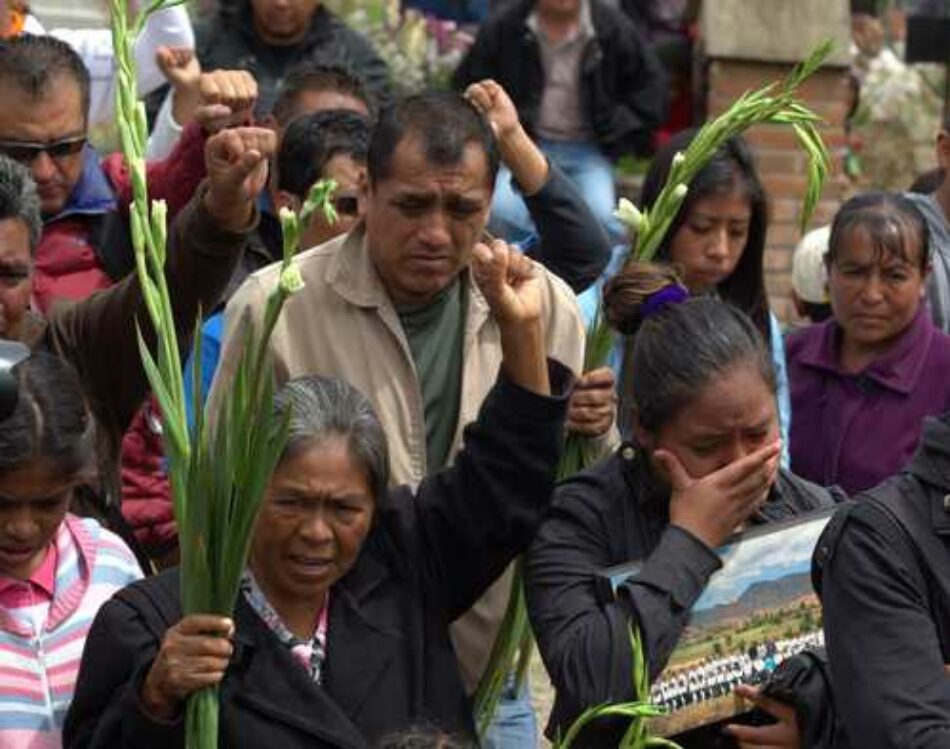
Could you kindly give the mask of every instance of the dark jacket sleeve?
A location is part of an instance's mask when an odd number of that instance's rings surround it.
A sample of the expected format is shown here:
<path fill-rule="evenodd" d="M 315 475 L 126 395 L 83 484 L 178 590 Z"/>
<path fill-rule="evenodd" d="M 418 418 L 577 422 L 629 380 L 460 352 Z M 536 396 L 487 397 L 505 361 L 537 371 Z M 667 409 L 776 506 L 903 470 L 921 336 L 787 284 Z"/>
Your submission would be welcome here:
<path fill-rule="evenodd" d="M 850 747 L 865 749 L 935 749 L 950 745 L 950 680 L 945 671 L 944 660 L 927 597 L 927 585 L 908 539 L 880 509 L 863 502 L 852 509 L 833 550 L 824 563 L 821 593 L 827 649 L 836 699 Z"/>
<path fill-rule="evenodd" d="M 556 469 L 561 455 L 568 393 L 573 377 L 569 369 L 549 359 L 553 397 L 543 397 L 516 386 L 502 374 L 483 404 L 477 420 L 465 428 L 463 448 L 453 466 L 424 479 L 412 501 L 407 497 L 393 496 L 387 503 L 387 523 L 436 598 L 442 602 L 450 622 L 467 611 L 516 556 L 525 549 L 546 514 L 553 492 Z"/>
<path fill-rule="evenodd" d="M 205 176 L 204 144 L 208 136 L 198 123 L 190 123 L 186 127 L 171 153 L 165 159 L 149 162 L 146 166 L 146 175 L 149 188 L 150 198 L 166 200 L 170 219 L 178 214 L 188 202 Z M 121 210 L 127 214 L 129 205 L 133 198 L 130 172 L 121 153 L 113 153 L 106 158 L 103 165 L 116 191 L 116 199 Z"/>
<path fill-rule="evenodd" d="M 48 335 L 54 348 L 77 368 L 92 408 L 107 430 L 124 433 L 148 391 L 149 385 L 139 357 L 136 324 L 141 325 L 147 341 L 154 347 L 154 336 L 137 276 L 131 275 L 115 286 L 54 314 L 50 322 Z M 169 232 L 166 276 L 179 340 L 186 352 L 199 309 L 210 310 L 217 304 L 234 270 L 246 237 L 246 232 L 231 232 L 220 229 L 203 206 L 203 199 L 206 188 L 202 187 L 172 225 Z"/>
<path fill-rule="evenodd" d="M 565 730 L 584 709 L 597 704 L 635 699 L 629 627 L 639 627 L 648 658 L 651 680 L 662 670 L 685 625 L 686 616 L 720 562 L 717 556 L 687 532 L 668 525 L 655 549 L 643 561 L 638 573 L 621 586 L 616 601 L 604 602 L 598 593 L 594 578 L 599 571 L 618 563 L 611 551 L 611 536 L 628 532 L 623 526 L 618 504 L 633 501 L 618 482 L 588 473 L 566 482 L 559 489 L 552 513 L 539 532 L 527 557 L 527 595 L 530 618 L 540 652 L 557 691 L 554 723 Z M 602 493 L 623 493 L 612 503 Z"/>
<path fill-rule="evenodd" d="M 553 162 L 549 167 L 549 178 L 543 188 L 533 195 L 524 197 L 541 241 L 526 253 L 564 280 L 577 293 L 582 292 L 596 281 L 610 260 L 611 247 L 608 235 L 572 182 Z"/>
<path fill-rule="evenodd" d="M 617 48 L 611 63 L 614 68 L 583 78 L 589 89 L 586 93 L 596 101 L 613 102 L 613 106 L 595 107 L 593 127 L 599 143 L 613 159 L 630 152 L 643 153 L 650 149 L 653 132 L 662 124 L 666 117 L 668 91 L 667 78 L 661 64 L 641 31 L 618 10 L 612 8 L 610 16 L 619 29 L 611 37 Z M 612 90 L 597 90 L 612 84 Z"/>
<path fill-rule="evenodd" d="M 469 85 L 487 78 L 493 78 L 497 80 L 499 73 L 499 57 L 502 34 L 502 25 L 498 18 L 491 18 L 480 26 L 474 42 L 462 60 L 453 73 L 452 84 L 455 89 L 461 92 Z M 499 81 L 504 87 L 505 81 Z"/>
<path fill-rule="evenodd" d="M 102 605 L 87 636 L 73 700 L 64 726 L 63 749 L 178 749 L 184 746 L 184 721 L 164 722 L 154 720 L 144 711 L 139 696 L 142 682 L 158 650 L 159 641 L 145 623 L 140 612 L 126 602 L 121 595 Z"/>

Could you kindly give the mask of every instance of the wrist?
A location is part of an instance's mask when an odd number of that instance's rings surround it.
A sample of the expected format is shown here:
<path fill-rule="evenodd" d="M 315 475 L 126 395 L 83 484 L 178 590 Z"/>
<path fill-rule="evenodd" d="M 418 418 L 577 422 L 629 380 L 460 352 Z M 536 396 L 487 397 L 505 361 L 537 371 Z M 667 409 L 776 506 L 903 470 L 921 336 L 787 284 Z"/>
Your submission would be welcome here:
<path fill-rule="evenodd" d="M 254 205 L 244 197 L 232 195 L 225 196 L 215 190 L 212 184 L 205 193 L 202 200 L 203 206 L 220 228 L 230 231 L 239 232 L 247 229 L 254 219 Z"/>
<path fill-rule="evenodd" d="M 171 721 L 175 719 L 179 710 L 177 702 L 168 698 L 162 694 L 161 690 L 155 687 L 150 672 L 143 683 L 139 697 L 140 703 L 145 712 L 152 718 L 163 721 Z"/>
<path fill-rule="evenodd" d="M 690 536 L 711 551 L 717 548 L 721 545 L 723 539 L 719 539 L 719 534 L 713 529 L 709 528 L 702 522 L 688 518 L 671 517 L 670 525 L 676 527 Z"/>
<path fill-rule="evenodd" d="M 527 390 L 543 395 L 550 395 L 550 384 L 548 376 L 546 353 L 543 327 L 540 319 L 516 321 L 499 321 L 502 355 L 502 370 L 511 381 Z"/>
<path fill-rule="evenodd" d="M 201 102 L 200 93 L 197 88 L 193 88 L 189 86 L 181 86 L 173 88 L 172 93 L 172 115 L 173 123 L 180 128 L 187 124 L 192 120 L 197 109 Z"/>

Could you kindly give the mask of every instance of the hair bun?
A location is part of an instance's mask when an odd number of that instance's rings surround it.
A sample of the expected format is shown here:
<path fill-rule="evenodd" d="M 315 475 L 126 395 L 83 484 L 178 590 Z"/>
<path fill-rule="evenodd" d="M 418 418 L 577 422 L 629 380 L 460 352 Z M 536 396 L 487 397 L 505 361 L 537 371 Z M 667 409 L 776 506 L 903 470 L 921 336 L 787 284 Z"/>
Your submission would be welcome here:
<path fill-rule="evenodd" d="M 604 309 L 607 322 L 617 331 L 626 335 L 634 335 L 644 321 L 673 305 L 685 301 L 690 295 L 671 266 L 633 261 L 629 263 L 613 278 L 609 280 L 604 289 Z"/>

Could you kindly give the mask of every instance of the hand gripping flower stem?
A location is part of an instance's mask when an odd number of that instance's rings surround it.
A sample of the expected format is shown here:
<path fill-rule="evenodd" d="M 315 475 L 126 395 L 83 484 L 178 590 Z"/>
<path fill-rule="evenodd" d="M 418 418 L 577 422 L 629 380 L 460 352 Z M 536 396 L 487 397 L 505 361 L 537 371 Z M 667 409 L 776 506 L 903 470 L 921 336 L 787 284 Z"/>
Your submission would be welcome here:
<path fill-rule="evenodd" d="M 284 303 L 304 283 L 292 261 L 299 235 L 296 216 L 283 217 L 286 234 L 280 282 L 267 301 L 262 330 L 259 335 L 249 319 L 242 320 L 245 346 L 226 399 L 214 421 L 205 418 L 201 401 L 202 366 L 200 340 L 200 315 L 195 328 L 193 381 L 195 424 L 190 428 L 187 422 L 181 358 L 170 295 L 164 272 L 166 256 L 166 205 L 161 201 L 149 202 L 145 166 L 146 124 L 143 104 L 138 100 L 133 45 L 150 13 L 178 4 L 178 0 L 155 0 L 131 20 L 127 0 L 112 0 L 112 32 L 117 71 L 116 111 L 123 152 L 131 173 L 133 194 L 130 217 L 135 264 L 149 320 L 139 320 L 138 340 L 143 367 L 162 411 L 164 441 L 180 543 L 182 613 L 231 616 L 256 516 L 269 479 L 287 440 L 287 418 L 273 413 L 274 374 L 267 345 Z M 194 692 L 187 700 L 185 723 L 187 749 L 218 749 L 218 706 L 217 687 Z M 322 209 L 329 217 L 333 210 L 328 198 L 333 189 L 324 185 L 308 203 L 311 210 Z M 142 329 L 154 331 L 156 354 L 148 345 Z"/>

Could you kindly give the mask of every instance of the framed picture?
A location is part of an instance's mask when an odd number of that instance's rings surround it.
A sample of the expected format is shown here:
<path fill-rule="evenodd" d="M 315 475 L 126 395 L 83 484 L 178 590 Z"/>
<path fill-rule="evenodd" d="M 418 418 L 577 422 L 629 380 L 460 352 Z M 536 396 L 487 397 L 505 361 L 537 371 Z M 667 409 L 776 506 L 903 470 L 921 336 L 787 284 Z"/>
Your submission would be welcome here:
<path fill-rule="evenodd" d="M 667 709 L 666 714 L 652 720 L 651 729 L 655 735 L 670 736 L 735 717 L 752 707 L 732 693 L 736 685 L 762 683 L 784 659 L 810 647 L 823 645 L 821 605 L 811 585 L 811 557 L 818 538 L 836 508 L 831 507 L 807 515 L 750 529 L 734 536 L 716 551 L 724 565 L 711 577 L 703 593 L 691 609 L 687 625 L 663 672 L 652 685 L 652 702 Z M 604 600 L 613 600 L 619 586 L 639 572 L 638 562 L 604 569 L 597 577 L 598 595 Z"/>

